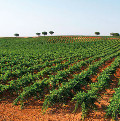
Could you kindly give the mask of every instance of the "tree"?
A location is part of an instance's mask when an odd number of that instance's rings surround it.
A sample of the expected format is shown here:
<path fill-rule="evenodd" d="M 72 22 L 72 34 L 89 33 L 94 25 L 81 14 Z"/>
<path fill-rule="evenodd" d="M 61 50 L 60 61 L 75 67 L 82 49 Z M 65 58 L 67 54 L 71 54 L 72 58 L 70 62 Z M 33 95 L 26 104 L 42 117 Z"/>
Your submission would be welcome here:
<path fill-rule="evenodd" d="M 15 33 L 14 36 L 16 36 L 16 37 L 20 35 L 17 33 Z"/>
<path fill-rule="evenodd" d="M 110 33 L 110 35 L 115 36 L 120 36 L 120 34 L 118 33 Z"/>
<path fill-rule="evenodd" d="M 45 36 L 46 34 L 47 36 L 47 32 L 44 31 L 44 32 L 41 33 Z"/>
<path fill-rule="evenodd" d="M 118 33 L 114 33 L 114 36 L 120 36 L 120 34 Z"/>
<path fill-rule="evenodd" d="M 52 31 L 48 32 L 52 35 L 54 32 Z"/>
<path fill-rule="evenodd" d="M 100 32 L 95 32 L 96 35 L 100 35 Z"/>
<path fill-rule="evenodd" d="M 41 33 L 37 33 L 35 34 L 39 36 L 37 37 L 39 37 Z"/>
<path fill-rule="evenodd" d="M 115 34 L 113 32 L 109 34 L 112 36 Z"/>

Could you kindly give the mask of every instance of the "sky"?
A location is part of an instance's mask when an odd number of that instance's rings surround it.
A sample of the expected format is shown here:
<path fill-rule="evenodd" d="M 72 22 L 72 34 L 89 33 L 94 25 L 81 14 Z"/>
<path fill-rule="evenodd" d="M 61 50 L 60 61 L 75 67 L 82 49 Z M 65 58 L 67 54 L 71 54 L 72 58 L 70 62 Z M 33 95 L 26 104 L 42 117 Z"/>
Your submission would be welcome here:
<path fill-rule="evenodd" d="M 36 36 L 37 31 L 38 32 L 42 33 L 43 31 L 47 31 L 47 32 L 51 31 L 51 30 L 55 32 L 54 35 L 94 35 L 94 32 L 98 31 L 102 35 L 110 35 L 111 32 L 115 32 L 120 33 L 120 0 L 0 0 L 0 37 L 10 36 L 14 36 L 15 33 L 19 33 L 20 36 Z"/>

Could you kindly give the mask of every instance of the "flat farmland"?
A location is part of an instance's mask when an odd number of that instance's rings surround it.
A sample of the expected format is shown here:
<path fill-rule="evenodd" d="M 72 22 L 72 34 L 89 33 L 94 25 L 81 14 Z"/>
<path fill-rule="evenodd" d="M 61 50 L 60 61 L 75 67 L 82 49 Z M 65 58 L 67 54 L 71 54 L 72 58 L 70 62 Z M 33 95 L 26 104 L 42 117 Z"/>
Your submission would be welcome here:
<path fill-rule="evenodd" d="M 42 36 L 35 38 L 0 38 L 0 80 L 0 120 L 5 121 L 70 121 L 105 121 L 120 120 L 120 37 L 106 37 L 70 36 Z"/>

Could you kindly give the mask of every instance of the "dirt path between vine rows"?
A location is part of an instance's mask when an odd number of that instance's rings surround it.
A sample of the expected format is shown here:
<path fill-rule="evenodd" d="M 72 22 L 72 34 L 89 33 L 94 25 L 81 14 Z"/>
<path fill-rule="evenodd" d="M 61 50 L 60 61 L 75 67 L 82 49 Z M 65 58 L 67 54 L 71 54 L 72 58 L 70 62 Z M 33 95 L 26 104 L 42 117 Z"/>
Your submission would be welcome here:
<path fill-rule="evenodd" d="M 79 108 L 76 113 L 72 113 L 74 109 L 74 104 L 70 103 L 69 103 L 66 105 L 59 106 L 57 105 L 51 108 L 48 108 L 47 112 L 44 114 L 43 115 L 41 111 L 42 109 L 43 101 L 38 100 L 36 101 L 32 99 L 28 103 L 26 107 L 22 110 L 20 109 L 20 105 L 16 106 L 13 106 L 12 103 L 15 98 L 16 97 L 11 97 L 7 96 L 5 101 L 1 101 L 0 104 L 0 121 L 81 121 L 81 109 Z M 112 121 L 112 119 L 104 119 L 105 112 L 103 110 L 109 103 L 109 99 L 112 95 L 114 92 L 113 87 L 116 87 L 116 83 L 115 84 L 111 84 L 110 89 L 107 89 L 105 93 L 101 94 L 102 98 L 103 99 L 99 100 L 100 104 L 98 104 L 98 110 L 93 112 L 91 111 L 89 115 L 85 120 L 86 121 Z M 118 68 L 117 67 L 116 72 L 114 75 L 114 77 L 111 77 L 114 82 L 116 82 L 116 77 L 117 78 L 120 78 L 120 68 Z M 108 66 L 111 64 L 110 62 Z M 103 68 L 105 69 L 104 66 Z"/>
<path fill-rule="evenodd" d="M 118 80 L 120 77 L 120 68 L 119 66 L 116 70 L 116 73 L 111 76 L 112 81 L 113 81 L 110 85 L 109 89 L 105 89 L 105 91 L 102 91 L 100 95 L 101 95 L 100 100 L 99 98 L 97 102 L 94 103 L 97 105 L 97 110 L 91 111 L 90 115 L 89 113 L 89 118 L 86 119 L 89 119 L 90 117 L 93 118 L 95 119 L 91 121 L 97 121 L 99 119 L 101 121 L 105 121 L 103 120 L 108 121 L 112 121 L 111 117 L 107 118 L 109 119 L 104 119 L 106 112 L 105 111 L 107 107 L 110 103 L 111 102 L 109 102 L 115 92 L 114 88 L 117 88 L 118 86 Z M 120 118 L 118 115 L 118 120 L 120 120 Z"/>

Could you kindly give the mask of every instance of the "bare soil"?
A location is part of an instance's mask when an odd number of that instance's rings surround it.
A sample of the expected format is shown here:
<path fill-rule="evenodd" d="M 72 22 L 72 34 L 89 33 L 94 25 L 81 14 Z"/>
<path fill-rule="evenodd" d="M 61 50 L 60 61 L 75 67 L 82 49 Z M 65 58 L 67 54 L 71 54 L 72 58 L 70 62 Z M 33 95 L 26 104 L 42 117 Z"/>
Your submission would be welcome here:
<path fill-rule="evenodd" d="M 6 99 L 0 102 L 0 121 L 81 121 L 81 109 L 79 108 L 76 113 L 72 113 L 74 110 L 74 104 L 69 102 L 67 105 L 63 105 L 61 106 L 57 105 L 51 108 L 48 108 L 46 113 L 44 114 L 41 112 L 42 110 L 43 101 L 37 100 L 36 101 L 33 99 L 29 100 L 24 109 L 21 110 L 20 107 L 20 105 L 15 106 L 14 107 L 12 103 L 15 98 L 16 97 L 7 96 Z M 109 104 L 109 100 L 112 96 L 114 92 L 114 89 L 112 89 L 117 87 L 118 79 L 119 77 L 120 79 L 120 67 L 116 69 L 116 73 L 113 75 L 111 77 L 114 83 L 111 83 L 111 84 L 110 88 L 105 90 L 105 91 L 101 93 L 101 97 L 95 104 L 98 106 L 96 112 L 95 110 L 91 110 L 89 113 L 88 117 L 84 120 L 87 121 L 112 121 L 112 119 L 110 118 L 105 119 L 105 111 L 104 111 Z M 102 69 L 100 69 L 100 72 L 104 69 L 109 66 L 114 59 L 109 62 L 104 64 L 107 66 L 102 67 Z M 118 120 L 120 120 L 120 117 L 118 117 Z M 94 76 L 93 77 L 94 79 Z"/>

